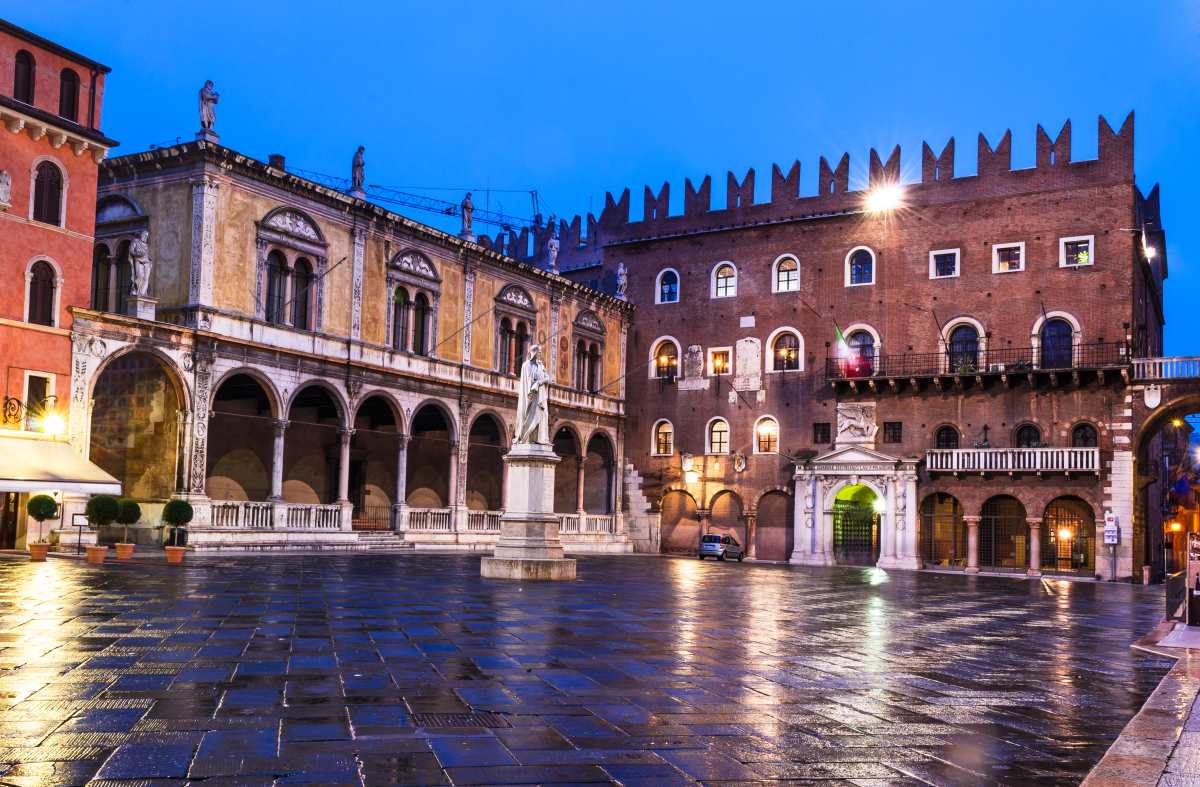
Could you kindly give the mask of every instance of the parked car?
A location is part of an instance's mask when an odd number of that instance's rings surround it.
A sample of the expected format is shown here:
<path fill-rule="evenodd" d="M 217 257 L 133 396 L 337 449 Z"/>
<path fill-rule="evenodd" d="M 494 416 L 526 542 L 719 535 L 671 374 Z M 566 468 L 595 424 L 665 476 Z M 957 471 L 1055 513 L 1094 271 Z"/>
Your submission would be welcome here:
<path fill-rule="evenodd" d="M 716 557 L 720 562 L 729 559 L 743 560 L 746 551 L 732 536 L 712 534 L 702 537 L 698 554 L 698 558 L 702 560 L 708 557 Z"/>

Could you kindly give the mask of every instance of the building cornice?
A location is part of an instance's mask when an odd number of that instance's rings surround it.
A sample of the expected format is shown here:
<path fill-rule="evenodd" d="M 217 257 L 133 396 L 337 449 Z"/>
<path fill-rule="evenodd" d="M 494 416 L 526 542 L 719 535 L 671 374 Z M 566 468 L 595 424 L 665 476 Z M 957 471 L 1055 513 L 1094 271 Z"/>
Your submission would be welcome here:
<path fill-rule="evenodd" d="M 90 151 L 93 159 L 97 164 L 104 160 L 110 148 L 117 146 L 118 142 L 107 137 L 100 133 L 40 109 L 0 94 L 0 122 L 10 133 L 19 134 L 25 129 L 35 141 L 47 137 L 52 148 L 58 149 L 66 145 L 78 156 Z"/>

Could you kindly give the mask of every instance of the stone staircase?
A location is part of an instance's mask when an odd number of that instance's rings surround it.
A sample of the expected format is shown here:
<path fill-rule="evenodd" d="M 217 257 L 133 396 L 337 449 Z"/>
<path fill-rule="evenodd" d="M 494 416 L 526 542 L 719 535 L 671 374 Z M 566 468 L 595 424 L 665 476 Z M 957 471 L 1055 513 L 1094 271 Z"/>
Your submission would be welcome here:
<path fill-rule="evenodd" d="M 626 462 L 623 474 L 623 487 L 626 506 L 626 529 L 636 552 L 655 553 L 659 552 L 660 526 L 660 514 L 651 511 L 651 505 L 642 491 L 643 480 L 632 463 Z"/>
<path fill-rule="evenodd" d="M 414 545 L 410 542 L 406 541 L 393 531 L 357 531 L 359 551 L 384 551 L 389 552 L 410 551 L 414 550 Z"/>

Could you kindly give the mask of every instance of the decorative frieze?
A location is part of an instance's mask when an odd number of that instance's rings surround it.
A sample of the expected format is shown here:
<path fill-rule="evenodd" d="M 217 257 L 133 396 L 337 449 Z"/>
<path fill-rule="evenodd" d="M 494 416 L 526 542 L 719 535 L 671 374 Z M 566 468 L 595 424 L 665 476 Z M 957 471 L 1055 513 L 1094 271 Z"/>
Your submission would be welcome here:
<path fill-rule="evenodd" d="M 215 177 L 204 175 L 192 181 L 192 212 L 189 302 L 193 304 L 213 305 L 213 273 L 215 249 L 216 210 L 219 185 Z"/>

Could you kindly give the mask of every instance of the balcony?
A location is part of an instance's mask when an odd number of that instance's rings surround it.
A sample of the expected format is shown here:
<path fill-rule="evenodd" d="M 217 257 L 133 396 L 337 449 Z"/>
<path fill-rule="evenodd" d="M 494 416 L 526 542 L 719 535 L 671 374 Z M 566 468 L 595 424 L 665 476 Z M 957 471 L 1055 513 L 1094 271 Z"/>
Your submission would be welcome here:
<path fill-rule="evenodd" d="M 1077 448 L 1043 447 L 1039 448 L 983 448 L 931 449 L 926 452 L 926 470 L 930 473 L 973 473 L 983 475 L 991 473 L 1005 473 L 1012 475 L 1019 473 L 1066 473 L 1100 473 L 1099 448 Z"/>
<path fill-rule="evenodd" d="M 214 501 L 211 506 L 211 527 L 219 529 L 252 530 L 302 530 L 331 531 L 350 530 L 351 506 L 338 504 L 301 504 L 280 502 L 230 501 Z"/>
<path fill-rule="evenodd" d="M 1087 380 L 1105 382 L 1110 374 L 1128 378 L 1131 361 L 1126 343 L 1121 342 L 1097 342 L 1052 349 L 1033 347 L 992 349 L 972 351 L 954 350 L 929 353 L 899 353 L 826 359 L 826 380 L 835 388 L 846 388 L 854 392 L 866 388 L 872 391 L 888 389 L 895 392 L 902 388 L 918 394 L 924 385 L 932 385 L 940 389 L 980 386 L 996 380 L 1007 387 L 1024 380 L 1032 386 L 1043 380 L 1053 386 L 1070 382 L 1077 385 Z"/>

